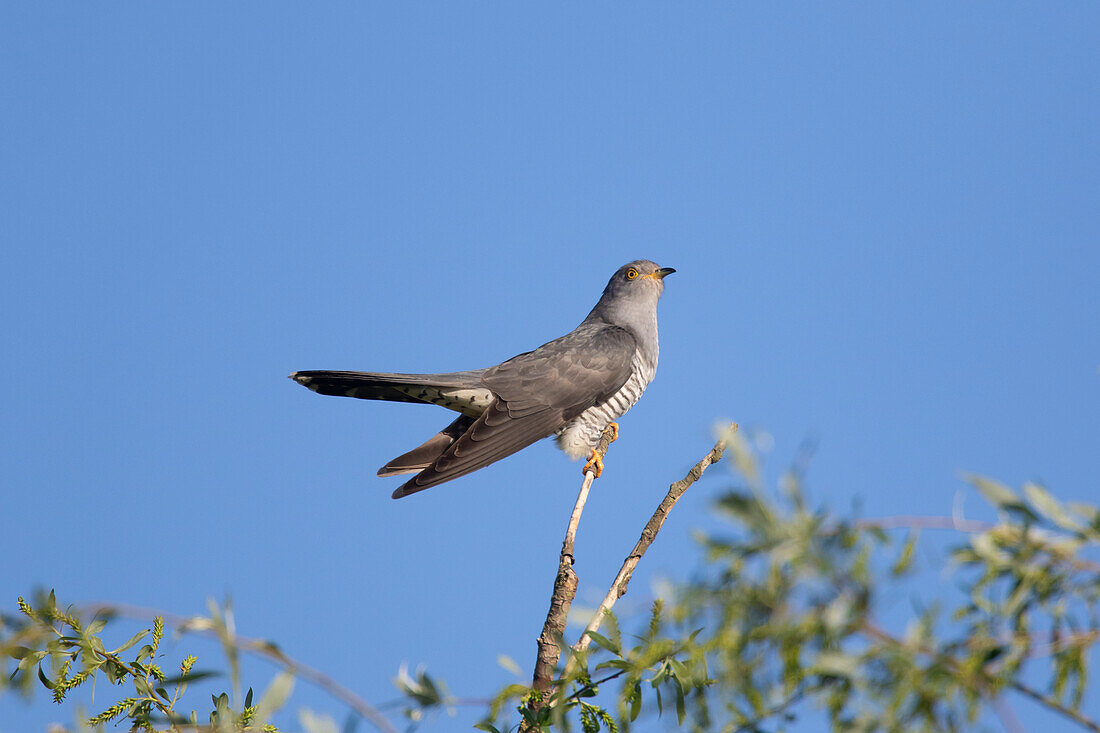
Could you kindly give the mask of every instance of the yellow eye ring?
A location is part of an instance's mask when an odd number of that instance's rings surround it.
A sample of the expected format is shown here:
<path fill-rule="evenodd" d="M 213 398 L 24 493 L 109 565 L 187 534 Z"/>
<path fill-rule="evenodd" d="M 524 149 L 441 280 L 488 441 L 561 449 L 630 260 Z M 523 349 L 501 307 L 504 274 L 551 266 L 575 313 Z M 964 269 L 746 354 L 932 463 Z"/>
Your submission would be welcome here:
<path fill-rule="evenodd" d="M 626 277 L 629 281 L 637 278 L 639 274 L 638 270 L 634 268 L 629 268 L 626 273 Z"/>

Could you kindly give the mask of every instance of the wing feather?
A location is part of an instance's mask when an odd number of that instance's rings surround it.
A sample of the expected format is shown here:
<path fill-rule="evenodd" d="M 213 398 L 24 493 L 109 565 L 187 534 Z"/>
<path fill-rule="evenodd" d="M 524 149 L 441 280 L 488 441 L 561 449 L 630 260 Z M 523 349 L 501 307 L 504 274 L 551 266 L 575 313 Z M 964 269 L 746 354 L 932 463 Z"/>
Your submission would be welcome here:
<path fill-rule="evenodd" d="M 586 409 L 604 401 L 620 389 L 630 376 L 636 343 L 632 335 L 624 329 L 604 324 L 585 324 L 569 334 L 487 370 L 480 381 L 495 394 L 495 399 L 480 417 L 427 468 L 394 492 L 394 498 L 399 498 L 475 471 L 554 433 Z"/>

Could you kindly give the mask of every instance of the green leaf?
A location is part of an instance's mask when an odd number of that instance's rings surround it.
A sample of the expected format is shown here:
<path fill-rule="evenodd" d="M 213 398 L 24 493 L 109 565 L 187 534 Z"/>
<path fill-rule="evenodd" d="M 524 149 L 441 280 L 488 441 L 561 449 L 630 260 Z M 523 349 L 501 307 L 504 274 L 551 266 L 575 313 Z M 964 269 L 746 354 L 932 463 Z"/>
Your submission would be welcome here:
<path fill-rule="evenodd" d="M 597 671 L 608 668 L 629 669 L 635 666 L 630 662 L 620 658 L 613 659 L 602 662 L 594 668 Z"/>
<path fill-rule="evenodd" d="M 631 696 L 631 705 L 629 718 L 631 722 L 635 721 L 638 717 L 641 711 L 642 705 L 642 694 L 641 687 L 639 682 L 635 682 Z"/>
<path fill-rule="evenodd" d="M 8 656 L 14 659 L 20 660 L 29 655 L 34 653 L 34 650 L 27 647 L 19 646 L 9 647 L 7 651 Z"/>
<path fill-rule="evenodd" d="M 140 631 L 133 636 L 124 644 L 110 653 L 117 655 L 126 650 L 132 647 L 136 644 L 149 633 L 149 629 L 145 629 Z"/>
<path fill-rule="evenodd" d="M 1021 517 L 1028 522 L 1035 522 L 1039 517 L 1015 493 L 1004 484 L 987 478 L 974 475 L 967 475 L 967 481 L 977 488 L 989 502 L 999 509 Z"/>
<path fill-rule="evenodd" d="M 1088 525 L 1087 531 L 1096 539 L 1100 538 L 1100 510 L 1095 506 L 1078 502 L 1068 502 L 1066 505 L 1070 511 L 1082 517 Z"/>
<path fill-rule="evenodd" d="M 307 709 L 301 709 L 298 716 L 300 725 L 306 733 L 338 733 L 338 728 L 335 722 L 331 716 L 314 713 Z"/>
<path fill-rule="evenodd" d="M 33 651 L 22 658 L 16 668 L 16 673 L 20 670 L 28 670 L 33 666 L 39 663 L 48 654 L 45 652 Z M 15 673 L 14 671 L 12 677 L 14 677 Z"/>
<path fill-rule="evenodd" d="M 969 473 L 966 478 L 989 502 L 998 507 L 1021 504 L 1020 498 L 1003 483 Z"/>
<path fill-rule="evenodd" d="M 590 631 L 588 634 L 592 641 L 601 647 L 614 654 L 621 657 L 621 647 L 602 635 L 594 631 Z"/>
<path fill-rule="evenodd" d="M 851 679 L 857 677 L 858 663 L 855 658 L 842 653 L 825 651 L 821 653 L 810 669 L 816 673 Z"/>
<path fill-rule="evenodd" d="M 256 707 L 256 712 L 254 718 L 257 724 L 262 725 L 267 722 L 272 714 L 283 706 L 288 698 L 294 686 L 294 676 L 287 672 L 281 672 L 273 679 Z"/>
<path fill-rule="evenodd" d="M 996 566 L 1007 564 L 1010 558 L 998 547 L 995 538 L 988 532 L 971 535 L 971 545 L 979 558 Z"/>
<path fill-rule="evenodd" d="M 480 721 L 473 726 L 475 730 L 485 731 L 489 733 L 502 733 L 488 721 Z"/>
<path fill-rule="evenodd" d="M 522 671 L 518 664 L 510 657 L 500 653 L 497 657 L 497 662 L 499 666 L 515 675 L 520 676 L 522 675 Z"/>
<path fill-rule="evenodd" d="M 148 682 L 142 677 L 133 677 L 133 683 L 135 688 L 138 693 L 143 696 L 151 696 L 153 691 Z"/>
<path fill-rule="evenodd" d="M 55 689 L 55 684 L 48 679 L 44 673 L 40 664 L 38 667 L 38 676 L 41 682 L 46 688 L 51 690 Z"/>
<path fill-rule="evenodd" d="M 895 576 L 903 575 L 911 569 L 915 553 L 915 549 L 919 533 L 915 531 L 911 531 L 897 559 L 891 568 L 891 574 Z"/>
<path fill-rule="evenodd" d="M 204 679 L 217 677 L 221 676 L 221 673 L 213 670 L 208 670 L 204 671 L 192 671 L 185 675 L 178 675 L 167 678 L 163 684 L 168 685 L 175 685 L 193 682 Z"/>
<path fill-rule="evenodd" d="M 654 675 L 651 681 L 651 685 L 655 688 L 657 688 L 667 679 L 669 672 L 668 664 L 662 664 Z"/>
<path fill-rule="evenodd" d="M 1023 489 L 1028 501 L 1043 515 L 1050 519 L 1053 523 L 1066 530 L 1074 532 L 1080 532 L 1085 530 L 1045 488 L 1033 483 L 1029 482 L 1024 484 Z"/>

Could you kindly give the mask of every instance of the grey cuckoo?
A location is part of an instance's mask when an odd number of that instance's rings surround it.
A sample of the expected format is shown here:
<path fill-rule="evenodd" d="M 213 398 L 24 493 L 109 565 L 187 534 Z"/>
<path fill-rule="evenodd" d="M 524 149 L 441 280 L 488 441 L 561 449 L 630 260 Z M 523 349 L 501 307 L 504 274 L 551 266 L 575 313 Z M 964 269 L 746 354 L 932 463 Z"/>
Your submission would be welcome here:
<path fill-rule="evenodd" d="M 552 434 L 560 447 L 570 458 L 590 457 L 585 467 L 594 466 L 597 476 L 603 468 L 595 449 L 603 430 L 637 401 L 655 375 L 658 357 L 657 303 L 664 289 L 663 278 L 676 271 L 645 260 L 636 260 L 621 267 L 609 281 L 599 300 L 585 319 L 572 332 L 493 367 L 469 371 L 434 374 L 410 374 L 339 371 L 299 371 L 289 377 L 319 394 L 378 400 L 435 404 L 461 413 L 457 419 L 424 444 L 388 462 L 378 472 L 379 477 L 417 473 L 393 493 L 393 498 L 400 498 L 480 469 Z"/>

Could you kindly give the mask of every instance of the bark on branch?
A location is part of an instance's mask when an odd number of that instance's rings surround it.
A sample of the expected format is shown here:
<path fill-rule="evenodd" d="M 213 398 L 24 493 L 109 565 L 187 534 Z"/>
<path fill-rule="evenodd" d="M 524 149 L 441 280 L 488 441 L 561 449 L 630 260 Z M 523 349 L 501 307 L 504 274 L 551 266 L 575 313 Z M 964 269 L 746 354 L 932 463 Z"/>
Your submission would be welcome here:
<path fill-rule="evenodd" d="M 688 473 L 684 478 L 672 484 L 668 492 L 647 523 L 633 549 L 625 559 L 613 583 L 578 641 L 573 647 L 575 651 L 584 651 L 591 642 L 590 633 L 598 630 L 606 612 L 610 610 L 616 601 L 625 594 L 634 570 L 658 534 L 671 510 L 691 485 L 698 481 L 707 467 L 720 461 L 728 441 L 738 429 L 737 423 L 732 423 L 708 454 L 701 459 Z M 572 662 L 567 667 L 567 673 L 572 666 Z"/>
<path fill-rule="evenodd" d="M 538 653 L 533 679 L 532 689 L 536 694 L 530 702 L 529 715 L 519 729 L 522 733 L 539 729 L 535 721 L 539 712 L 549 704 L 553 689 L 554 671 L 560 657 L 562 639 L 572 601 L 576 594 L 578 579 L 573 569 L 573 557 L 576 531 L 594 476 L 593 471 L 587 471 L 569 522 L 559 559 L 559 565 L 547 618 L 538 641 Z M 700 478 L 707 467 L 720 460 L 728 440 L 738 429 L 734 422 L 705 457 L 694 466 L 684 478 L 672 484 L 666 496 L 645 526 L 637 543 L 624 562 L 615 580 L 592 620 L 573 648 L 578 651 L 585 650 L 590 642 L 589 633 L 598 630 L 606 611 L 624 594 L 635 567 L 655 539 L 670 511 L 687 489 Z M 597 450 L 602 459 L 612 439 L 612 432 L 609 428 L 604 432 Z M 572 670 L 575 664 L 572 657 L 566 667 L 566 677 Z"/>
<path fill-rule="evenodd" d="M 531 712 L 536 713 L 545 706 L 550 697 L 555 668 L 560 656 L 560 643 L 578 584 L 577 574 L 573 571 L 575 539 L 580 517 L 596 474 L 591 468 L 585 472 L 580 491 L 571 515 L 562 547 L 549 610 L 541 633 L 537 640 L 538 650 L 531 688 L 539 695 L 531 703 Z M 603 433 L 596 450 L 601 459 L 605 456 L 615 432 L 610 426 Z M 538 727 L 530 727 L 525 723 L 520 730 L 534 730 Z"/>

